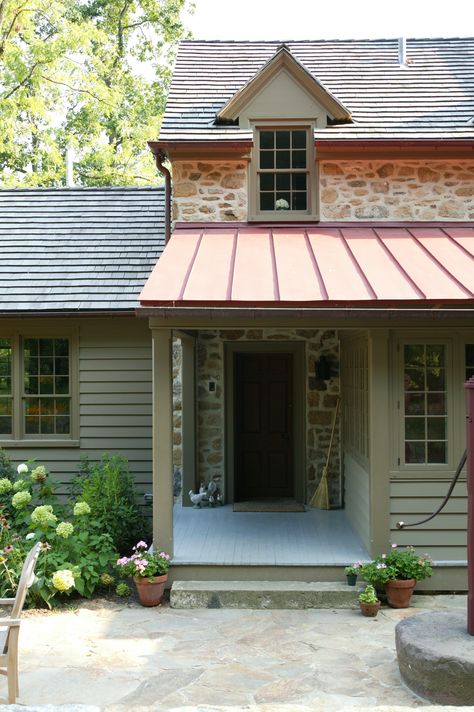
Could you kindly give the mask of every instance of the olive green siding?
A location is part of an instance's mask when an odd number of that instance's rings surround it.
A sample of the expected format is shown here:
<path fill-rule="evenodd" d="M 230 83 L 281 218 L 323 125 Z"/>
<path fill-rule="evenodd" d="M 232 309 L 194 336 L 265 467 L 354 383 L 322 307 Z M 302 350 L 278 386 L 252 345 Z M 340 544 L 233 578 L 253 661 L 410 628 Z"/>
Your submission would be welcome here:
<path fill-rule="evenodd" d="M 151 492 L 152 450 L 151 427 L 152 396 L 151 379 L 151 335 L 147 321 L 131 317 L 92 318 L 66 319 L 0 320 L 0 333 L 10 333 L 12 328 L 21 333 L 28 331 L 30 323 L 47 335 L 53 330 L 55 334 L 74 332 L 76 336 L 77 370 L 78 382 L 76 388 L 78 394 L 76 411 L 78 440 L 71 443 L 61 441 L 51 446 L 30 446 L 25 442 L 10 443 L 3 441 L 2 446 L 16 463 L 33 458 L 47 466 L 55 477 L 65 484 L 76 474 L 81 455 L 86 455 L 92 460 L 99 460 L 103 452 L 122 454 L 127 458 L 139 492 Z"/>

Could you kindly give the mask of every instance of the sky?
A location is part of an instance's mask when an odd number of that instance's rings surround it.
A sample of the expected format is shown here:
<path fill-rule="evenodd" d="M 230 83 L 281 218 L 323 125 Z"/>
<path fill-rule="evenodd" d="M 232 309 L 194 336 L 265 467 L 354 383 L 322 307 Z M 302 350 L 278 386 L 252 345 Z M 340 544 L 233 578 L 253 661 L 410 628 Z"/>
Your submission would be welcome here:
<path fill-rule="evenodd" d="M 221 0 L 195 0 L 195 14 L 186 18 L 186 25 L 192 31 L 194 39 L 256 40 L 326 39 L 416 37 L 457 37 L 474 36 L 474 3 L 470 0 L 382 0 L 288 0 L 238 0 L 232 3 Z"/>

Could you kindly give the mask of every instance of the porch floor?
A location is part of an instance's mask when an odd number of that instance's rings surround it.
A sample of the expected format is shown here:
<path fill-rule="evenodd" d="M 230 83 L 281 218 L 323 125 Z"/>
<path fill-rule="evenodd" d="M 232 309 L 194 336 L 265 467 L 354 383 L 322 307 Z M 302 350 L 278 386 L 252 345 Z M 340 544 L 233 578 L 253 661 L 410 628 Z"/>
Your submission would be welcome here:
<path fill-rule="evenodd" d="M 231 504 L 220 507 L 196 509 L 176 504 L 174 510 L 174 553 L 173 564 L 182 565 L 289 566 L 319 566 L 346 565 L 357 560 L 369 560 L 369 555 L 362 542 L 349 523 L 343 510 L 325 511 L 307 508 L 304 513 L 234 512 Z"/>

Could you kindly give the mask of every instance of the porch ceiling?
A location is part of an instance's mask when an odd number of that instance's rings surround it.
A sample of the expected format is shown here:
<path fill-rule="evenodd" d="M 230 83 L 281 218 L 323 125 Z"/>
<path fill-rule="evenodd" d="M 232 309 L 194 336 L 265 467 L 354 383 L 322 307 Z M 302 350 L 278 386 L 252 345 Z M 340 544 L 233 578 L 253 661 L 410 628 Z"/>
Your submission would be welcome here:
<path fill-rule="evenodd" d="M 474 226 L 457 224 L 353 225 L 325 225 L 287 225 L 211 224 L 178 226 L 140 294 L 141 307 L 290 307 L 297 308 L 365 305 L 369 307 L 456 304 L 472 306 L 474 297 Z"/>

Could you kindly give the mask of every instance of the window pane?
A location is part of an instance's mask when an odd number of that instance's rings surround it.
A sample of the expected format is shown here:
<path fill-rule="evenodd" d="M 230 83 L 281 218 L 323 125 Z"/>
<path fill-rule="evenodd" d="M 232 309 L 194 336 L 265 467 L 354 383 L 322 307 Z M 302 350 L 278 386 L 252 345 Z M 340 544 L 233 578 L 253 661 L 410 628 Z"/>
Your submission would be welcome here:
<path fill-rule="evenodd" d="M 294 150 L 292 153 L 292 168 L 306 168 L 306 151 L 302 150 Z"/>
<path fill-rule="evenodd" d="M 274 149 L 274 131 L 260 131 L 260 148 L 265 149 Z"/>
<path fill-rule="evenodd" d="M 274 207 L 275 200 L 274 197 L 274 193 L 260 193 L 260 210 L 267 211 L 276 209 Z"/>
<path fill-rule="evenodd" d="M 0 434 L 3 435 L 10 435 L 12 432 L 12 421 L 11 417 L 5 416 L 0 416 Z"/>
<path fill-rule="evenodd" d="M 276 168 L 281 169 L 290 168 L 290 151 L 283 150 L 276 152 Z"/>
<path fill-rule="evenodd" d="M 303 173 L 296 173 L 292 175 L 292 186 L 293 190 L 303 191 L 302 190 L 306 191 L 306 180 L 307 176 Z"/>
<path fill-rule="evenodd" d="M 465 376 L 466 380 L 474 376 L 474 344 L 465 344 L 465 358 L 466 372 Z"/>
<path fill-rule="evenodd" d="M 55 377 L 55 393 L 63 395 L 69 393 L 69 377 Z"/>
<path fill-rule="evenodd" d="M 55 358 L 54 365 L 55 375 L 67 375 L 69 371 L 69 362 L 67 358 Z"/>
<path fill-rule="evenodd" d="M 444 346 L 440 345 L 426 345 L 426 365 L 434 367 L 440 367 L 444 366 Z"/>
<path fill-rule="evenodd" d="M 404 379 L 404 387 L 405 391 L 419 391 L 424 390 L 424 372 L 421 370 L 410 369 L 406 369 Z"/>
<path fill-rule="evenodd" d="M 411 442 L 405 444 L 405 463 L 425 463 L 425 443 L 417 443 Z"/>
<path fill-rule="evenodd" d="M 288 173 L 281 174 L 276 174 L 276 189 L 280 191 L 282 190 L 289 191 L 290 189 L 290 183 L 291 175 Z"/>
<path fill-rule="evenodd" d="M 424 440 L 426 436 L 425 433 L 425 418 L 405 418 L 405 438 L 408 440 Z"/>
<path fill-rule="evenodd" d="M 274 209 L 279 210 L 289 210 L 291 203 L 291 198 L 290 193 L 282 192 L 276 192 L 276 200 L 275 204 Z"/>
<path fill-rule="evenodd" d="M 405 345 L 404 350 L 404 358 L 406 366 L 424 366 L 424 345 Z"/>
<path fill-rule="evenodd" d="M 408 415 L 425 415 L 425 393 L 405 393 L 405 413 Z"/>
<path fill-rule="evenodd" d="M 54 411 L 56 415 L 70 415 L 70 400 L 65 398 L 56 398 L 55 401 Z"/>
<path fill-rule="evenodd" d="M 39 402 L 39 410 L 41 417 L 48 415 L 54 415 L 54 400 L 49 398 L 41 398 Z"/>
<path fill-rule="evenodd" d="M 39 353 L 40 357 L 53 356 L 53 339 L 39 339 Z"/>
<path fill-rule="evenodd" d="M 39 393 L 39 381 L 38 377 L 27 376 L 29 375 L 25 373 L 25 394 L 35 394 Z"/>
<path fill-rule="evenodd" d="M 429 442 L 427 447 L 428 453 L 428 457 L 427 459 L 428 463 L 446 463 L 446 442 Z"/>
<path fill-rule="evenodd" d="M 306 210 L 307 206 L 306 193 L 304 192 L 293 192 L 292 210 Z"/>
<path fill-rule="evenodd" d="M 442 440 L 446 439 L 446 423 L 445 418 L 428 418 L 427 420 L 428 440 Z"/>
<path fill-rule="evenodd" d="M 54 434 L 54 417 L 50 416 L 45 417 L 41 417 L 40 422 L 40 430 L 41 434 Z"/>
<path fill-rule="evenodd" d="M 445 386 L 445 374 L 444 369 L 439 368 L 437 369 L 427 369 L 427 389 L 431 391 L 440 391 L 444 390 Z"/>
<path fill-rule="evenodd" d="M 430 415 L 444 415 L 446 412 L 446 399 L 444 393 L 427 393 L 427 413 Z"/>
<path fill-rule="evenodd" d="M 38 356 L 38 340 L 36 339 L 30 339 L 28 338 L 24 340 L 24 346 L 25 354 L 29 355 L 30 357 L 37 356 Z"/>
<path fill-rule="evenodd" d="M 29 398 L 25 400 L 25 411 L 26 415 L 31 416 L 39 416 L 39 399 L 35 398 Z"/>
<path fill-rule="evenodd" d="M 285 149 L 290 148 L 290 131 L 276 131 L 276 149 Z"/>
<path fill-rule="evenodd" d="M 265 169 L 270 169 L 274 168 L 274 151 L 260 151 L 260 168 Z"/>
<path fill-rule="evenodd" d="M 54 394 L 54 380 L 52 376 L 42 376 L 39 378 L 40 384 L 40 394 Z"/>
<path fill-rule="evenodd" d="M 295 148 L 306 149 L 306 131 L 292 131 L 292 147 Z"/>
<path fill-rule="evenodd" d="M 275 182 L 275 175 L 272 173 L 264 173 L 260 175 L 260 189 L 264 191 L 273 191 Z"/>
<path fill-rule="evenodd" d="M 25 434 L 39 434 L 39 418 L 34 417 L 30 416 L 25 416 Z"/>
<path fill-rule="evenodd" d="M 60 416 L 55 419 L 56 421 L 56 434 L 70 434 L 70 421 L 69 417 L 65 416 Z"/>

